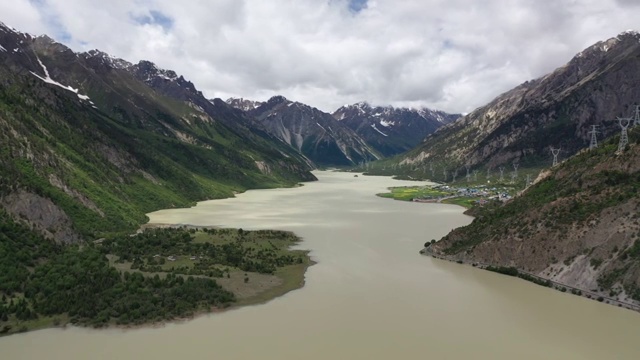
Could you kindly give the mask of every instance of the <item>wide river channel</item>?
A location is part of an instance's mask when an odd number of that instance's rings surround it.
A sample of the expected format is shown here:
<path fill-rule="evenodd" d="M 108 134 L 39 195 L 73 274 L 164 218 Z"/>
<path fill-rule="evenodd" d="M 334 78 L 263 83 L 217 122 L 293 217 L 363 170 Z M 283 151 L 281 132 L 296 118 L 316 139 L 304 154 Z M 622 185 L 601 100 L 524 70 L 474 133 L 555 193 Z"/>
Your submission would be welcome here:
<path fill-rule="evenodd" d="M 409 203 L 379 198 L 374 195 L 387 187 L 416 184 L 383 177 L 354 176 L 346 173 L 317 172 L 320 181 L 306 184 L 300 188 L 250 191 L 231 199 L 201 202 L 195 208 L 164 210 L 150 214 L 151 222 L 238 227 L 245 229 L 281 229 L 294 231 L 305 240 L 298 247 L 311 250 L 311 255 L 317 263 L 308 270 L 304 287 L 267 303 L 200 317 L 190 321 L 149 328 L 96 330 L 82 328 L 50 329 L 0 338 L 0 359 L 38 359 L 57 360 L 86 359 L 189 359 L 543 359 L 640 359 L 640 314 L 545 288 L 520 280 L 417 254 L 426 240 L 438 239 L 453 228 L 468 224 L 473 219 L 462 214 L 463 209 L 454 205 Z"/>

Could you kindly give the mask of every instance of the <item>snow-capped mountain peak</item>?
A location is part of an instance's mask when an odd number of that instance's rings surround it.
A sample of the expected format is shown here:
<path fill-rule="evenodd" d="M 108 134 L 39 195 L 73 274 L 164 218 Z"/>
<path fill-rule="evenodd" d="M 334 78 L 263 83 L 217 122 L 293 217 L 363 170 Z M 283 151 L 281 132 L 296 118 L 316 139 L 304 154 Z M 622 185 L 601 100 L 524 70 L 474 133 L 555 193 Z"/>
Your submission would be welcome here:
<path fill-rule="evenodd" d="M 333 113 L 334 118 L 344 123 L 363 137 L 378 150 L 386 155 L 393 155 L 410 149 L 417 145 L 428 135 L 441 126 L 458 118 L 460 116 L 424 108 L 417 109 L 409 108 L 398 108 L 391 106 L 372 106 L 365 102 L 360 102 L 355 104 L 342 106 Z"/>
<path fill-rule="evenodd" d="M 225 101 L 226 103 L 235 108 L 245 111 L 250 111 L 255 109 L 261 105 L 263 104 L 263 102 L 242 98 L 235 98 L 231 97 Z"/>
<path fill-rule="evenodd" d="M 96 58 L 102 60 L 104 63 L 113 68 L 123 70 L 133 66 L 133 64 L 123 59 L 115 57 L 111 55 L 96 49 L 88 51 L 84 54 L 86 58 Z"/>

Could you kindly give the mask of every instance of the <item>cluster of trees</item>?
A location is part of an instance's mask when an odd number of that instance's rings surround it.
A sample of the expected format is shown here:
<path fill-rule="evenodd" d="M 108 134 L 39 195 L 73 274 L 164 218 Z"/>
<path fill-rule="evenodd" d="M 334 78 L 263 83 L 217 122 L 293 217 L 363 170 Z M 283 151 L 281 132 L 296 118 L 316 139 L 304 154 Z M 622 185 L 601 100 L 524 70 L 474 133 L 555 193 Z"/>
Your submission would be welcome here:
<path fill-rule="evenodd" d="M 232 267 L 249 272 L 272 273 L 280 267 L 303 262 L 303 256 L 286 248 L 300 239 L 291 233 L 278 231 L 244 231 L 240 229 L 208 229 L 204 230 L 172 229 L 151 229 L 134 237 L 122 236 L 104 240 L 101 244 L 59 245 L 42 237 L 24 225 L 14 221 L 6 212 L 0 211 L 0 333 L 25 329 L 21 322 L 47 317 L 84 325 L 99 326 L 110 324 L 138 324 L 190 316 L 195 313 L 228 306 L 236 300 L 234 294 L 223 289 L 212 277 L 220 277 Z M 195 256 L 192 266 L 176 270 L 162 271 L 166 256 Z M 122 259 L 132 261 L 139 270 L 157 272 L 152 274 L 137 271 L 121 272 L 109 264 L 107 254 L 117 255 Z"/>
<path fill-rule="evenodd" d="M 111 323 L 126 324 L 136 324 L 188 316 L 201 311 L 228 306 L 236 300 L 232 293 L 223 289 L 213 279 L 181 276 L 172 274 L 148 276 L 135 272 L 120 272 L 110 265 L 102 250 L 97 245 L 69 246 L 57 245 L 32 232 L 26 227 L 13 221 L 6 213 L 0 211 L 0 332 L 10 332 L 21 321 L 36 319 L 41 316 L 55 317 L 67 314 L 71 322 L 84 325 L 101 326 Z"/>
<path fill-rule="evenodd" d="M 32 277 L 25 292 L 25 297 L 31 300 L 34 308 L 39 314 L 50 315 L 66 313 L 71 317 L 70 321 L 97 326 L 104 325 L 112 321 L 123 324 L 147 322 L 186 316 L 213 307 L 225 307 L 235 301 L 234 294 L 222 289 L 213 279 L 176 276 L 171 274 L 161 279 L 158 275 L 148 278 L 137 272 L 121 274 L 108 264 L 107 260 L 97 249 L 90 247 L 82 250 L 70 249 L 61 256 L 38 268 Z"/>
<path fill-rule="evenodd" d="M 289 233 L 280 231 L 262 231 L 250 232 L 239 229 L 210 229 L 197 231 L 205 231 L 212 241 L 194 242 L 196 229 L 150 229 L 137 235 L 133 240 L 128 237 L 117 237 L 107 240 L 102 243 L 101 251 L 105 254 L 117 255 L 121 262 L 129 261 L 133 262 L 132 267 L 142 271 L 155 272 L 162 271 L 162 265 L 166 256 L 195 256 L 194 266 L 188 269 L 178 268 L 173 272 L 191 275 L 218 276 L 222 275 L 218 265 L 237 268 L 249 272 L 272 274 L 280 267 L 304 262 L 302 257 L 291 253 L 274 244 L 271 240 L 284 240 L 287 246 L 299 240 L 295 236 Z M 161 255 L 157 258 L 153 258 L 154 255 Z"/>
<path fill-rule="evenodd" d="M 46 241 L 26 227 L 14 222 L 7 213 L 0 209 L 0 292 L 6 296 L 11 296 L 15 293 L 22 292 L 29 276 L 29 268 L 35 267 L 38 262 L 60 253 L 61 251 L 60 247 L 49 241 Z"/>
<path fill-rule="evenodd" d="M 487 266 L 486 270 L 510 276 L 517 277 L 536 284 L 547 287 L 552 287 L 551 281 L 532 276 L 528 274 L 521 272 L 515 267 L 493 266 Z"/>

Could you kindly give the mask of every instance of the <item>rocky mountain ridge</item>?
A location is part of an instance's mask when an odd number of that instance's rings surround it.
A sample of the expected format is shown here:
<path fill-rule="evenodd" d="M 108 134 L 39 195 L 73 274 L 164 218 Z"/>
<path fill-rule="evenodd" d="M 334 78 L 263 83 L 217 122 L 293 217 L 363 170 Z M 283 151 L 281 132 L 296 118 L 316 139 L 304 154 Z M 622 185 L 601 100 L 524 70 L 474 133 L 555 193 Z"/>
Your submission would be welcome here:
<path fill-rule="evenodd" d="M 311 106 L 297 102 L 291 101 L 282 96 L 274 96 L 264 103 L 241 101 L 230 98 L 230 102 L 241 109 L 248 106 L 254 108 L 246 112 L 248 116 L 252 117 L 265 128 L 267 132 L 280 139 L 301 153 L 319 166 L 351 166 L 359 163 L 381 158 L 377 151 L 371 147 L 355 132 L 335 119 L 331 115 Z"/>
<path fill-rule="evenodd" d="M 396 108 L 392 106 L 370 106 L 366 101 L 350 105 L 346 105 L 338 109 L 332 114 L 336 119 L 345 124 L 361 136 L 373 147 L 385 156 L 392 156 L 412 149 L 422 142 L 426 136 L 434 132 L 440 127 L 453 121 L 460 117 L 460 114 L 451 114 L 426 108 L 415 109 L 411 108 Z"/>
<path fill-rule="evenodd" d="M 225 102 L 231 106 L 246 112 L 252 111 L 261 105 L 265 102 L 251 100 L 242 98 L 228 98 Z"/>
<path fill-rule="evenodd" d="M 408 153 L 400 160 L 401 164 L 418 164 L 435 163 L 452 168 L 468 165 L 474 168 L 496 168 L 502 165 L 509 167 L 514 162 L 534 167 L 551 163 L 551 147 L 562 149 L 561 158 L 567 158 L 589 145 L 591 125 L 598 125 L 600 139 L 619 133 L 620 129 L 614 119 L 631 116 L 635 106 L 640 100 L 640 89 L 637 85 L 640 81 L 640 35 L 636 32 L 625 32 L 614 38 L 597 43 L 578 54 L 568 63 L 547 75 L 525 83 L 499 96 L 488 104 L 475 110 L 457 121 L 442 127 L 425 139 L 424 143 Z"/>

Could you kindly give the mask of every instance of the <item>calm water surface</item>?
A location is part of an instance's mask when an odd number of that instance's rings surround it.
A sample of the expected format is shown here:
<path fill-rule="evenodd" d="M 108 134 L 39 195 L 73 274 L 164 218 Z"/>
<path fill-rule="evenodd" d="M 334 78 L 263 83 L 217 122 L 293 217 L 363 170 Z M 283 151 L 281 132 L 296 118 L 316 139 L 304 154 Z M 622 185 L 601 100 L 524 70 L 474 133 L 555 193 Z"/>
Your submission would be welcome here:
<path fill-rule="evenodd" d="M 445 235 L 451 229 L 471 222 L 458 206 L 408 203 L 374 197 L 387 187 L 412 184 L 383 177 L 355 177 L 351 174 L 318 172 L 319 182 L 306 184 L 302 188 L 250 191 L 233 199 L 203 202 L 190 209 L 165 210 L 150 214 L 152 222 L 240 227 L 247 229 L 290 229 L 305 239 L 298 247 L 312 250 L 311 255 L 318 263 L 307 271 L 305 287 L 265 304 L 197 318 L 191 321 L 156 328 L 95 330 L 81 328 L 51 329 L 0 338 L 0 359 L 322 359 L 640 359 L 640 314 L 548 289 L 515 279 L 418 255 L 423 242 Z"/>

